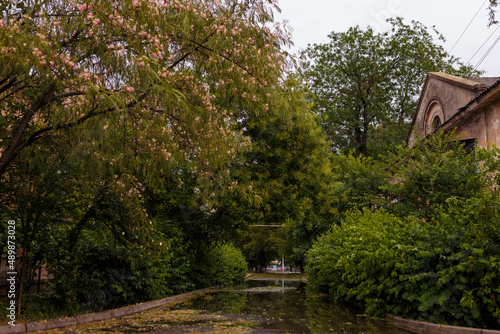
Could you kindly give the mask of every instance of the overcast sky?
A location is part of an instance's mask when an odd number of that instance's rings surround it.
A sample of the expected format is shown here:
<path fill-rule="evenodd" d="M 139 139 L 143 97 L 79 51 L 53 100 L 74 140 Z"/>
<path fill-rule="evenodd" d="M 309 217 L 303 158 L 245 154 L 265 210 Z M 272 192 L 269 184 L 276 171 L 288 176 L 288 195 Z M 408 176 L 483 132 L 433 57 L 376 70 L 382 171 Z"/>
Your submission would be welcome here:
<path fill-rule="evenodd" d="M 447 40 L 444 46 L 447 51 L 451 50 L 451 54 L 475 66 L 479 63 L 490 47 L 497 41 L 496 45 L 479 65 L 478 69 L 487 71 L 484 76 L 500 77 L 500 39 L 500 25 L 488 27 L 488 1 L 484 0 L 340 0 L 280 0 L 281 14 L 276 14 L 275 18 L 278 22 L 286 20 L 293 30 L 294 52 L 306 48 L 308 43 L 326 43 L 330 32 L 345 32 L 349 27 L 358 25 L 363 28 L 369 25 L 377 31 L 387 30 L 388 26 L 385 20 L 389 15 L 403 17 L 406 24 L 416 20 L 429 27 L 434 26 Z M 479 12 L 468 28 L 466 28 L 479 9 Z M 463 35 L 459 40 L 459 36 L 465 31 Z"/>

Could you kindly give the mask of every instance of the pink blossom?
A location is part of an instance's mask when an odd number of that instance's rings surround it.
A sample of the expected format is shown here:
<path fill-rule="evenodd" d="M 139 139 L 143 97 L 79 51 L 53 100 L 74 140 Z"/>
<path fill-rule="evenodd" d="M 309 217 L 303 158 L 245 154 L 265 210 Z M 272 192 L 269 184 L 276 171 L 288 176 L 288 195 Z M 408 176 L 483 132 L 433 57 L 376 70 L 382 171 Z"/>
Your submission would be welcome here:
<path fill-rule="evenodd" d="M 138 35 L 140 36 L 138 37 L 143 37 L 143 38 L 147 36 L 149 34 L 147 32 L 143 31 L 141 31 Z"/>
<path fill-rule="evenodd" d="M 133 93 L 135 91 L 134 87 L 128 86 L 127 85 L 126 89 L 129 93 Z"/>
<path fill-rule="evenodd" d="M 96 19 L 93 21 L 93 25 L 96 26 L 98 26 L 100 24 L 101 20 L 100 19 Z"/>
<path fill-rule="evenodd" d="M 81 12 L 85 11 L 88 7 L 87 4 L 83 4 L 79 6 L 78 7 Z"/>

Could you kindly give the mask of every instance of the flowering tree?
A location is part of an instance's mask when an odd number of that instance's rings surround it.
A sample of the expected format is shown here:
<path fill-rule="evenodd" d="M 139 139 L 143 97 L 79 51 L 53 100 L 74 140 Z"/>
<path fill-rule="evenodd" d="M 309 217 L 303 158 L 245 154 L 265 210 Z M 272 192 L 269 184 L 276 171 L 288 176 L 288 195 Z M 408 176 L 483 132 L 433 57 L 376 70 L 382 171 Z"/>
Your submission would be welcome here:
<path fill-rule="evenodd" d="M 34 147 L 42 140 L 50 140 L 64 135 L 76 128 L 83 128 L 86 123 L 101 132 L 118 127 L 131 126 L 138 134 L 129 143 L 166 162 L 176 156 L 195 158 L 203 165 L 221 161 L 234 150 L 234 135 L 230 130 L 227 110 L 220 110 L 213 103 L 215 91 L 229 92 L 232 98 L 246 101 L 246 109 L 265 112 L 268 97 L 264 92 L 280 78 L 285 55 L 280 52 L 280 44 L 288 42 L 286 32 L 272 26 L 272 11 L 261 0 L 193 1 L 107 1 L 37 0 L 31 1 L 13 1 L 1 5 L 2 17 L 0 21 L 0 61 L 3 65 L 0 71 L 0 175 L 8 171 L 8 167 L 21 153 Z M 265 1 L 273 5 L 275 1 Z"/>
<path fill-rule="evenodd" d="M 153 251 L 163 252 L 168 244 L 155 229 L 155 217 L 148 216 L 143 194 L 163 191 L 169 194 L 187 188 L 183 180 L 194 178 L 211 185 L 226 162 L 235 154 L 242 137 L 233 131 L 231 122 L 241 113 L 265 113 L 273 100 L 273 93 L 281 79 L 287 55 L 280 48 L 290 40 L 287 32 L 273 23 L 272 12 L 275 0 L 183 0 L 171 1 L 149 0 L 94 1 L 56 0 L 14 0 L 0 3 L 0 156 L 0 216 L 16 217 L 19 244 L 23 245 L 24 277 L 33 262 L 48 263 L 64 284 L 65 294 L 71 296 L 71 282 L 88 247 L 83 240 L 109 245 L 123 244 L 128 258 L 137 261 Z M 201 187 L 196 184 L 189 191 L 200 191 Z"/>
<path fill-rule="evenodd" d="M 496 12 L 496 8 L 498 4 L 497 1 L 498 0 L 489 0 L 490 3 L 488 8 L 489 10 L 489 23 L 490 27 L 492 25 L 498 24 L 498 21 L 495 16 Z"/>

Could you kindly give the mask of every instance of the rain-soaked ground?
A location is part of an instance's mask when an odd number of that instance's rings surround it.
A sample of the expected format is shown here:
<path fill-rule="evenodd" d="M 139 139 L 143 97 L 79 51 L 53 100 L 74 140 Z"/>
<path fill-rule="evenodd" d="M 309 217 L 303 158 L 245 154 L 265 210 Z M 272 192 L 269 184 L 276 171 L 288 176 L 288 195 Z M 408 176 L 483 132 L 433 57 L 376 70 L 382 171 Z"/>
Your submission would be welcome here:
<path fill-rule="evenodd" d="M 407 332 L 396 328 L 382 320 L 361 315 L 351 308 L 333 303 L 326 297 L 312 294 L 296 276 L 279 275 L 275 276 L 270 275 L 260 276 L 256 275 L 257 280 L 250 280 L 241 285 L 226 288 L 203 295 L 199 295 L 180 304 L 170 305 L 121 318 L 50 331 L 49 333 L 65 333 L 69 334 L 80 333 L 179 333 L 331 333 L 402 334 Z"/>
<path fill-rule="evenodd" d="M 203 310 L 210 313 L 218 312 L 221 316 L 242 319 L 252 323 L 252 333 L 370 333 L 409 333 L 394 327 L 383 320 L 361 315 L 352 308 L 332 303 L 327 297 L 311 294 L 306 288 L 305 284 L 299 280 L 287 281 L 284 275 L 279 275 L 280 280 L 272 280 L 268 278 L 264 280 L 250 280 L 239 286 L 226 288 L 222 290 L 194 298 L 180 304 L 174 308 L 179 309 Z"/>

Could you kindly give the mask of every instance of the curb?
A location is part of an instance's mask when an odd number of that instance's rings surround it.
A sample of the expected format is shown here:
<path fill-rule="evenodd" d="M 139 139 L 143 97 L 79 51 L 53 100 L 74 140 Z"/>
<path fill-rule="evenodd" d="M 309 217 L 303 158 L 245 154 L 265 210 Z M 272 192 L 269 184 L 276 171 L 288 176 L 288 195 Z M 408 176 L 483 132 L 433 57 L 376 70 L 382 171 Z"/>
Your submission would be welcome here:
<path fill-rule="evenodd" d="M 48 320 L 42 322 L 24 323 L 17 324 L 13 326 L 9 325 L 0 326 L 0 334 L 12 334 L 23 333 L 67 327 L 87 323 L 105 320 L 134 314 L 167 304 L 186 300 L 196 294 L 203 294 L 217 288 L 217 286 L 213 287 L 197 290 L 161 299 L 129 306 L 117 309 L 95 313 L 79 315 L 73 317 L 60 319 Z"/>
<path fill-rule="evenodd" d="M 387 321 L 397 327 L 417 334 L 500 334 L 500 331 L 496 330 L 492 330 L 473 328 L 454 326 L 434 324 L 434 323 L 411 320 L 406 319 L 399 317 L 391 315 L 387 315 L 386 318 Z"/>
<path fill-rule="evenodd" d="M 246 281 L 250 279 L 254 274 L 252 273 L 247 273 L 244 278 L 244 281 Z"/>

